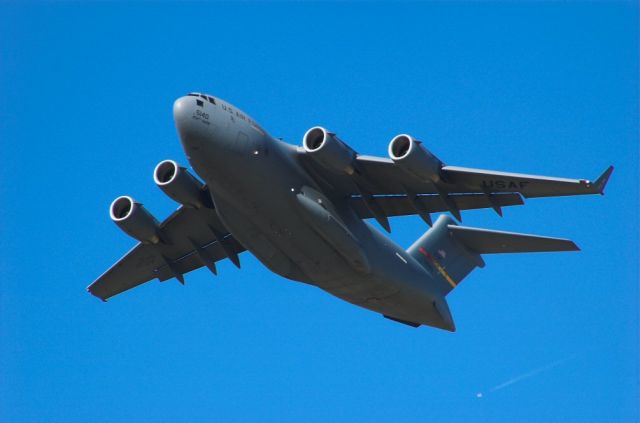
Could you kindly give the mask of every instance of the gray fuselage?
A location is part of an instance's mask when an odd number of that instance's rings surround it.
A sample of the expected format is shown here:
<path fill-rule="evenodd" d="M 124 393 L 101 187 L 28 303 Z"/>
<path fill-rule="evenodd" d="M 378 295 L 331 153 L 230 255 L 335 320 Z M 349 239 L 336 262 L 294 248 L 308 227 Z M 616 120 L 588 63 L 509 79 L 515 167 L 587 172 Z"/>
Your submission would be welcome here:
<path fill-rule="evenodd" d="M 299 158 L 302 153 L 298 147 L 283 142 L 272 137 L 244 112 L 218 98 L 205 99 L 197 96 L 184 96 L 174 103 L 174 118 L 186 156 L 193 168 L 207 183 L 219 217 L 234 237 L 272 271 L 286 278 L 314 285 L 346 301 L 380 313 L 413 322 L 441 326 L 441 318 L 433 305 L 439 296 L 434 276 L 403 249 L 375 228 L 359 218 L 350 207 L 347 196 L 332 191 L 314 180 Z"/>

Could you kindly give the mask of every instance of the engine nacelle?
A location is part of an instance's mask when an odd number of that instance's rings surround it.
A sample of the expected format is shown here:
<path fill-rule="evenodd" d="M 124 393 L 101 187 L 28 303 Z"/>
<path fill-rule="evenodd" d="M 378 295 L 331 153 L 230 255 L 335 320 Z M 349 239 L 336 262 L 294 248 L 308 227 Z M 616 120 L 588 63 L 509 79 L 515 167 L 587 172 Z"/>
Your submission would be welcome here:
<path fill-rule="evenodd" d="M 153 174 L 154 180 L 158 187 L 167 195 L 175 201 L 187 207 L 199 208 L 203 206 L 206 202 L 204 197 L 203 184 L 198 180 L 186 169 L 180 166 L 174 160 L 166 160 L 159 163 L 156 167 Z"/>
<path fill-rule="evenodd" d="M 110 217 L 124 232 L 141 242 L 145 243 L 156 244 L 160 242 L 160 230 L 158 222 L 142 205 L 129 196 L 122 196 L 115 199 L 110 206 Z"/>
<path fill-rule="evenodd" d="M 356 153 L 339 139 L 332 133 L 321 127 L 313 127 L 306 132 L 303 138 L 303 147 L 306 153 L 310 155 L 314 160 L 324 167 L 338 173 L 354 174 L 353 163 L 355 159 Z"/>
<path fill-rule="evenodd" d="M 437 182 L 441 180 L 441 170 L 443 163 L 427 149 L 422 146 L 421 142 L 406 134 L 402 134 L 393 138 L 390 143 L 388 149 L 388 153 L 390 157 L 399 167 L 418 178 L 424 181 Z"/>

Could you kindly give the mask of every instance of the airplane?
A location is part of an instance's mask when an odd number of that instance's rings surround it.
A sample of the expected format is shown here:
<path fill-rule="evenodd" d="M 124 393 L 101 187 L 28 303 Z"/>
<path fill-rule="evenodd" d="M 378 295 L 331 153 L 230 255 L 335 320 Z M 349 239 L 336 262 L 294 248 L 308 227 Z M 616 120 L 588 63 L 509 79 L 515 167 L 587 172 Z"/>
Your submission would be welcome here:
<path fill-rule="evenodd" d="M 202 181 L 172 159 L 157 164 L 152 177 L 159 188 L 180 206 L 161 223 L 130 195 L 116 198 L 110 206 L 110 218 L 127 234 L 139 242 L 86 289 L 102 301 L 151 280 L 165 281 L 174 278 L 184 285 L 184 274 L 204 266 L 217 275 L 216 262 L 227 258 L 240 269 L 239 254 L 247 250 L 271 271 L 290 280 L 311 284 L 347 302 L 375 312 L 391 320 L 414 327 L 424 325 L 454 332 L 456 327 L 445 297 L 474 269 L 486 266 L 482 255 L 500 253 L 575 251 L 580 249 L 571 240 L 461 226 L 462 210 L 489 208 L 502 216 L 502 207 L 523 205 L 523 198 L 602 194 L 614 167 L 610 166 L 594 181 L 500 172 L 446 165 L 415 138 L 407 134 L 396 135 L 388 146 L 388 158 L 360 155 L 332 132 L 317 125 L 304 134 L 301 148 L 270 136 L 255 120 L 235 106 L 219 98 L 201 93 L 190 93 L 174 101 L 173 119 L 187 160 Z M 406 250 L 365 220 L 374 219 L 390 233 L 389 216 L 418 215 L 431 227 Z M 444 212 L 433 222 L 432 213 Z"/>

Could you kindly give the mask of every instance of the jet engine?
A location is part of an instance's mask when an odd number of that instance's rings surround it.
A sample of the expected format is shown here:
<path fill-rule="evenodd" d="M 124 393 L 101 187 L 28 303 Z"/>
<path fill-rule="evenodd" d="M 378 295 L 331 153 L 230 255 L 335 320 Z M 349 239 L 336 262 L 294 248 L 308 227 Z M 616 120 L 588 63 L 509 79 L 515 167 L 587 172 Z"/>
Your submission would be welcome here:
<path fill-rule="evenodd" d="M 393 138 L 390 143 L 388 149 L 388 154 L 395 164 L 407 172 L 424 181 L 437 182 L 441 180 L 441 170 L 443 163 L 428 150 L 423 146 L 421 142 L 406 134 L 402 134 Z"/>
<path fill-rule="evenodd" d="M 153 173 L 154 181 L 163 192 L 175 201 L 187 207 L 199 208 L 206 204 L 206 195 L 203 189 L 203 184 L 192 175 L 189 171 L 172 160 L 164 160 L 157 165 Z"/>
<path fill-rule="evenodd" d="M 313 159 L 321 165 L 337 173 L 341 173 L 354 174 L 353 162 L 357 153 L 349 147 L 332 133 L 321 127 L 313 127 L 306 132 L 303 138 L 303 147 L 306 153 L 310 155 Z"/>
<path fill-rule="evenodd" d="M 129 196 L 122 196 L 115 199 L 110 206 L 110 217 L 124 232 L 141 242 L 151 244 L 156 244 L 160 242 L 160 230 L 158 222 L 142 205 Z"/>

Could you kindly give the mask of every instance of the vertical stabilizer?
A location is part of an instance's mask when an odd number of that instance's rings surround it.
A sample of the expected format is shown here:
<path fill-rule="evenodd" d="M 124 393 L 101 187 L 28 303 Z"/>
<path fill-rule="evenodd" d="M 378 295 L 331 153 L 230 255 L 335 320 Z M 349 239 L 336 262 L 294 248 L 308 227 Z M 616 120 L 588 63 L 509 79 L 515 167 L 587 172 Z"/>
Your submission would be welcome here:
<path fill-rule="evenodd" d="M 447 215 L 440 215 L 435 224 L 406 251 L 412 256 L 440 281 L 440 294 L 445 295 L 455 288 L 475 267 L 484 267 L 484 262 L 479 254 L 471 250 L 461 243 L 454 237 L 449 227 L 456 227 L 456 222 Z"/>

